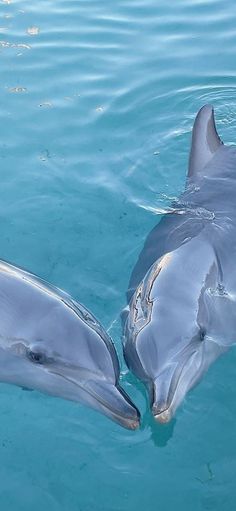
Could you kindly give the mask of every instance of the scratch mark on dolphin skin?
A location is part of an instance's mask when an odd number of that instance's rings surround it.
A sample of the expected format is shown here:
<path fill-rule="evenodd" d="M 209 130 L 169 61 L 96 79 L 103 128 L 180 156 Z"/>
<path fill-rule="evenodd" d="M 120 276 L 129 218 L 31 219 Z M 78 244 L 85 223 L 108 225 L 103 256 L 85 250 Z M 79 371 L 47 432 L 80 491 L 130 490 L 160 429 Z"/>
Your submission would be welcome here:
<path fill-rule="evenodd" d="M 130 318 L 128 331 L 132 331 L 134 335 L 133 341 L 135 342 L 138 334 L 151 320 L 153 301 L 150 297 L 153 286 L 156 279 L 162 270 L 166 268 L 170 262 L 172 258 L 172 254 L 167 252 L 164 256 L 153 265 L 146 279 L 141 282 L 137 289 L 132 301 L 130 309 Z M 145 308 L 142 306 L 144 301 Z"/>

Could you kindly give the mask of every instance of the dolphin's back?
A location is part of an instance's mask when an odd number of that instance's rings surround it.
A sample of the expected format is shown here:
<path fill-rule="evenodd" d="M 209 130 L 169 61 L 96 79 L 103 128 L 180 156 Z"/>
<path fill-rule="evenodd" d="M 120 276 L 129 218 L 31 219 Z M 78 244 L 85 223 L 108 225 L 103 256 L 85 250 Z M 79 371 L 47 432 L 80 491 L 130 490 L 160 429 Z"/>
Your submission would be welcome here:
<path fill-rule="evenodd" d="M 153 228 L 147 237 L 142 250 L 135 265 L 130 278 L 127 296 L 127 301 L 130 301 L 136 288 L 143 279 L 149 269 L 157 259 L 161 258 L 166 252 L 171 252 L 183 244 L 186 239 L 190 239 L 195 236 L 201 231 L 203 224 L 201 218 L 197 218 L 190 221 L 190 215 L 184 217 L 176 211 L 163 217 L 159 223 Z"/>
<path fill-rule="evenodd" d="M 235 270 L 236 248 L 236 148 L 224 146 L 216 131 L 212 106 L 206 105 L 198 113 L 193 127 L 188 176 L 185 190 L 170 214 L 166 215 L 149 234 L 131 276 L 128 293 L 129 306 L 124 310 L 124 354 L 128 367 L 148 386 L 150 404 L 154 416 L 160 423 L 169 421 L 186 394 L 199 380 L 213 361 L 235 342 L 236 322 L 234 310 L 236 282 Z"/>
<path fill-rule="evenodd" d="M 199 234 L 209 222 L 222 222 L 222 217 L 232 218 L 235 214 L 236 180 L 236 150 L 234 146 L 224 146 L 216 131 L 212 106 L 207 105 L 199 111 L 194 124 L 186 188 L 178 200 L 177 205 L 173 204 L 173 212 L 165 215 L 149 234 L 132 272 L 129 283 L 127 294 L 127 302 L 131 299 L 136 288 L 143 279 L 149 269 L 156 260 L 162 257 L 165 253 L 173 251 L 184 243 L 189 241 Z"/>

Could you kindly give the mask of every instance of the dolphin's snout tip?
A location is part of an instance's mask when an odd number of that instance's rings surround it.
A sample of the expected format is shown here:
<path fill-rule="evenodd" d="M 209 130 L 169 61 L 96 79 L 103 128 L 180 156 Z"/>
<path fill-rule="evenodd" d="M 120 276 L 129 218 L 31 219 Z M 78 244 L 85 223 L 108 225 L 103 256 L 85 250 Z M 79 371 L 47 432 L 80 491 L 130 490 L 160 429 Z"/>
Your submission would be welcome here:
<path fill-rule="evenodd" d="M 113 413 L 110 417 L 121 426 L 128 430 L 133 431 L 139 429 L 140 425 L 140 418 L 139 416 L 135 417 L 126 417 L 121 415 L 115 414 L 113 416 Z"/>
<path fill-rule="evenodd" d="M 170 363 L 153 381 L 153 384 L 151 388 L 150 401 L 152 413 L 156 421 L 163 424 L 168 422 L 172 419 L 174 410 L 173 404 L 173 400 L 176 389 L 176 385 L 174 379 L 176 369 L 176 365 L 174 363 Z"/>
<path fill-rule="evenodd" d="M 137 412 L 132 416 L 124 418 L 123 417 L 120 421 L 120 424 L 127 429 L 134 431 L 138 429 L 140 427 L 141 419 L 140 414 L 135 408 L 135 412 Z"/>
<path fill-rule="evenodd" d="M 134 430 L 133 431 L 138 429 L 140 426 L 140 418 L 135 419 L 137 420 L 133 420 L 131 421 L 129 426 L 128 426 L 130 430 Z"/>
<path fill-rule="evenodd" d="M 98 410 L 103 412 L 115 422 L 127 429 L 132 430 L 136 430 L 140 425 L 140 412 L 123 389 L 119 385 L 115 385 L 108 382 L 91 380 L 86 385 L 86 389 L 93 398 L 93 406 Z"/>
<path fill-rule="evenodd" d="M 172 418 L 172 414 L 170 409 L 161 410 L 155 405 L 153 405 L 152 409 L 152 413 L 156 421 L 162 424 L 165 424 L 169 422 Z"/>

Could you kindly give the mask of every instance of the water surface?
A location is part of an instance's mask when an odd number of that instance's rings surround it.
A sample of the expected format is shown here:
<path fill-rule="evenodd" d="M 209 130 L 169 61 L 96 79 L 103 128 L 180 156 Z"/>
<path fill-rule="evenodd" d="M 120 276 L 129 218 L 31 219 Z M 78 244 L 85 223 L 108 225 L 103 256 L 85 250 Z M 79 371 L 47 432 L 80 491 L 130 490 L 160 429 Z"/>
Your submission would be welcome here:
<path fill-rule="evenodd" d="M 32 2 L 21 0 L 2 0 L 0 4 L 0 210 L 1 258 L 22 266 L 66 290 L 92 310 L 111 334 L 121 357 L 123 385 L 140 408 L 144 417 L 141 429 L 136 432 L 126 431 L 99 414 L 75 404 L 0 384 L 0 508 L 9 511 L 87 511 L 188 510 L 229 511 L 235 509 L 236 440 L 235 435 L 236 403 L 235 377 L 236 353 L 234 349 L 216 362 L 199 386 L 190 393 L 171 424 L 166 426 L 155 425 L 148 411 L 144 387 L 125 369 L 121 354 L 119 313 L 125 303 L 125 293 L 129 276 L 146 236 L 184 186 L 192 123 L 197 110 L 208 101 L 215 106 L 219 133 L 225 142 L 236 142 L 236 8 L 234 0 L 180 0 L 171 4 L 163 0 L 65 0 Z"/>

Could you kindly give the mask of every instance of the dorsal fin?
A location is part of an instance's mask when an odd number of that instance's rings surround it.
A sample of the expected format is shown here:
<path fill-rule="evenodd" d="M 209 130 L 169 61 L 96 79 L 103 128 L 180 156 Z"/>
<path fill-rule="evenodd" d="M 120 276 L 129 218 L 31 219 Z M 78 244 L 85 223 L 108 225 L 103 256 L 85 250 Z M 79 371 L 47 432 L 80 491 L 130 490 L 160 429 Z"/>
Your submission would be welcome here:
<path fill-rule="evenodd" d="M 193 176 L 204 168 L 214 155 L 216 151 L 223 142 L 221 141 L 219 136 L 216 130 L 213 107 L 210 105 L 204 105 L 199 111 L 196 117 L 193 128 L 192 135 L 192 141 L 189 161 L 188 178 Z"/>

